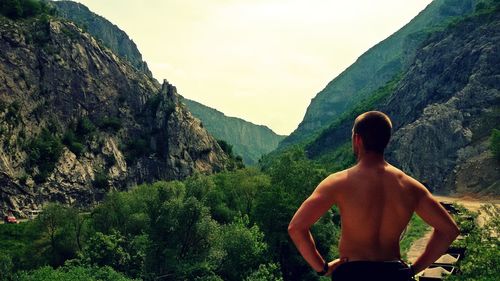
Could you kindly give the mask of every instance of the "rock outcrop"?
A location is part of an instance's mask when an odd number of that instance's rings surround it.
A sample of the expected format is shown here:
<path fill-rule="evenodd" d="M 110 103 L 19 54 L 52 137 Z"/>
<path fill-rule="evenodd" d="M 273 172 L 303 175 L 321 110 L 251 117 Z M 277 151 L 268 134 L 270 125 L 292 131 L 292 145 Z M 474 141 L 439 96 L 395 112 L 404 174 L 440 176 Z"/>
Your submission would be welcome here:
<path fill-rule="evenodd" d="M 140 70 L 152 78 L 152 74 L 148 67 L 147 63 L 142 59 L 142 55 L 133 40 L 123 31 L 103 17 L 91 12 L 85 5 L 71 1 L 52 1 L 51 4 L 55 6 L 57 9 L 59 16 L 69 19 L 83 28 L 95 38 L 99 40 L 123 59 L 130 62 L 137 70 Z"/>
<path fill-rule="evenodd" d="M 467 172 L 469 177 L 484 178 L 480 187 L 486 188 L 500 179 L 498 166 L 490 171 L 477 169 L 466 172 L 464 168 L 481 158 L 486 162 L 491 162 L 493 157 L 487 145 L 491 130 L 500 124 L 500 116 L 494 113 L 500 109 L 500 72 L 498 68 L 500 49 L 500 12 L 475 16 L 432 36 L 420 49 L 414 63 L 409 69 L 405 77 L 388 101 L 385 110 L 393 118 L 396 131 L 391 143 L 389 157 L 418 178 L 428 183 L 431 188 L 440 192 L 473 190 L 477 192 L 480 188 L 468 185 L 463 179 L 459 185 L 456 177 Z"/>
<path fill-rule="evenodd" d="M 0 155 L 0 213 L 12 208 L 21 216 L 31 209 L 39 208 L 44 202 L 51 201 L 80 205 L 92 204 L 111 189 L 123 189 L 138 183 L 162 180 L 182 179 L 195 172 L 210 173 L 225 169 L 227 156 L 212 137 L 178 100 L 177 89 L 166 81 L 162 85 L 145 73 L 135 69 L 73 23 L 42 15 L 36 18 L 13 21 L 0 16 Z"/>
<path fill-rule="evenodd" d="M 186 98 L 182 98 L 182 102 L 186 105 L 188 109 L 194 116 L 202 121 L 205 128 L 217 139 L 225 141 L 233 146 L 235 154 L 241 156 L 245 165 L 255 165 L 262 155 L 266 154 L 276 149 L 279 143 L 285 136 L 278 135 L 266 126 L 254 124 L 239 118 L 229 117 L 214 109 L 192 100 Z M 135 43 L 128 37 L 124 31 L 104 18 L 94 13 L 82 4 L 70 1 L 56 1 L 51 3 L 59 10 L 59 15 L 85 27 L 87 31 L 96 38 L 100 40 L 114 52 L 130 62 L 133 66 L 151 76 L 151 73 L 147 67 L 146 63 L 142 61 L 142 56 L 137 48 Z"/>

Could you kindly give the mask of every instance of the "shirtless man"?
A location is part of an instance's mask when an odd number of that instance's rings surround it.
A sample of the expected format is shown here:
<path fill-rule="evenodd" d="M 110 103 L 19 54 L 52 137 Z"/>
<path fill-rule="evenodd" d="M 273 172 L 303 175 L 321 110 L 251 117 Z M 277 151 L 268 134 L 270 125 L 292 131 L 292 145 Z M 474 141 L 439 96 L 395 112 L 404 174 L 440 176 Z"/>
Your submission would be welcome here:
<path fill-rule="evenodd" d="M 371 111 L 357 117 L 354 124 L 352 138 L 353 150 L 357 158 L 357 164 L 349 169 L 332 174 L 322 181 L 308 199 L 306 199 L 297 211 L 289 224 L 288 232 L 299 251 L 312 268 L 321 275 L 332 276 L 332 280 L 395 280 L 408 280 L 415 274 L 426 268 L 443 254 L 459 233 L 457 225 L 441 205 L 435 200 L 427 189 L 420 183 L 385 161 L 383 154 L 391 135 L 392 125 L 388 116 L 381 112 Z M 341 237 L 339 243 L 340 258 L 327 263 L 316 249 L 314 240 L 309 230 L 312 225 L 333 206 L 339 206 L 341 218 Z M 414 212 L 434 229 L 426 249 L 410 268 L 400 260 L 399 238 L 409 222 Z"/>

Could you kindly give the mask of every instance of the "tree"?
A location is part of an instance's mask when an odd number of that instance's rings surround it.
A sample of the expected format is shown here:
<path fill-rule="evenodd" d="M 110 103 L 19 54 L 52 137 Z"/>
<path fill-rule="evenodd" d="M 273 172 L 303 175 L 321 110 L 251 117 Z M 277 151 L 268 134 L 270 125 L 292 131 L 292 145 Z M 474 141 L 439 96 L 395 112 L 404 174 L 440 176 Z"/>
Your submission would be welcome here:
<path fill-rule="evenodd" d="M 74 281 L 137 281 L 139 280 L 130 279 L 108 267 L 102 267 L 100 268 L 96 267 L 74 266 L 65 266 L 55 269 L 47 266 L 31 271 L 24 271 L 19 273 L 16 278 L 17 281 L 65 281 L 69 280 Z"/>
<path fill-rule="evenodd" d="M 22 8 L 21 4 L 19 0 L 4 0 L 6 1 L 2 1 L 1 6 L 1 13 L 6 16 L 12 19 L 16 19 L 22 16 Z"/>
<path fill-rule="evenodd" d="M 46 258 L 52 266 L 60 266 L 68 259 L 74 258 L 78 249 L 76 230 L 73 224 L 75 223 L 77 212 L 67 207 L 57 204 L 53 204 L 51 203 L 46 206 L 41 214 L 37 218 L 35 222 L 36 227 L 40 232 L 42 238 L 35 246 L 40 254 Z"/>
<path fill-rule="evenodd" d="M 158 198 L 148 204 L 148 214 L 150 225 L 148 229 L 148 234 L 151 242 L 148 247 L 145 264 L 145 269 L 148 273 L 145 279 L 163 278 L 161 280 L 181 280 L 205 277 L 214 275 L 214 270 L 219 264 L 223 254 L 216 246 L 217 238 L 220 232 L 220 226 L 210 217 L 209 210 L 195 197 L 185 197 L 184 185 L 174 182 L 164 184 L 158 187 Z"/>
<path fill-rule="evenodd" d="M 274 263 L 269 263 L 271 264 L 263 264 L 259 266 L 258 270 L 255 271 L 251 273 L 248 277 L 243 280 L 248 281 L 283 281 L 283 278 L 278 264 Z"/>
<path fill-rule="evenodd" d="M 275 160 L 268 168 L 271 179 L 271 187 L 258 193 L 252 216 L 264 233 L 266 242 L 272 250 L 270 253 L 275 261 L 279 262 L 283 275 L 284 280 L 317 280 L 318 278 L 296 249 L 289 237 L 287 231 L 288 224 L 301 203 L 310 195 L 319 182 L 327 176 L 326 171 L 305 157 L 304 152 L 297 149 L 288 151 Z M 335 253 L 330 247 L 337 244 L 338 228 L 333 222 L 332 212 L 328 212 L 311 230 L 315 238 L 318 249 L 325 258 L 332 259 Z"/>
<path fill-rule="evenodd" d="M 271 182 L 270 177 L 255 169 L 248 168 L 230 172 L 222 173 L 211 176 L 216 187 L 210 188 L 204 202 L 210 209 L 213 218 L 221 223 L 228 223 L 232 222 L 234 217 L 245 215 L 250 216 L 254 207 L 257 194 L 269 188 Z"/>
<path fill-rule="evenodd" d="M 133 262 L 130 253 L 126 250 L 128 242 L 122 234 L 116 230 L 111 234 L 104 234 L 100 232 L 96 232 L 89 240 L 84 250 L 83 250 L 81 259 L 84 264 L 101 267 L 106 266 L 110 266 L 119 271 L 126 272 L 128 268 Z"/>
<path fill-rule="evenodd" d="M 267 245 L 264 241 L 264 236 L 256 224 L 250 227 L 249 219 L 246 215 L 238 218 L 232 223 L 222 227 L 220 238 L 221 247 L 226 254 L 222 261 L 218 270 L 219 274 L 225 280 L 233 280 L 237 281 L 242 280 L 251 272 L 257 269 L 260 264 L 266 260 L 265 255 L 268 249 Z"/>
<path fill-rule="evenodd" d="M 10 255 L 0 252 L 0 280 L 3 280 L 8 281 L 12 280 L 13 274 L 13 264 Z"/>

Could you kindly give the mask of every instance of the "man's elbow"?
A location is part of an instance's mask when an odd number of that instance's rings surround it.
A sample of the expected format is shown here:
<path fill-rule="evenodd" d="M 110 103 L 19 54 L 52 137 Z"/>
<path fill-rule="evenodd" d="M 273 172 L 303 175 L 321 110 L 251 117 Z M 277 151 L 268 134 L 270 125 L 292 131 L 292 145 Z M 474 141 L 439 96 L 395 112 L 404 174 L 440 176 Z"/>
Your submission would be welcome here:
<path fill-rule="evenodd" d="M 460 230 L 456 224 L 453 224 L 452 226 L 445 231 L 441 232 L 451 241 L 454 241 L 460 234 Z"/>
<path fill-rule="evenodd" d="M 292 239 L 298 235 L 303 229 L 303 227 L 302 227 L 296 223 L 295 224 L 292 220 L 288 226 L 288 233 L 289 235 Z"/>
<path fill-rule="evenodd" d="M 297 231 L 297 227 L 292 223 L 291 222 L 288 226 L 288 232 L 289 236 L 293 236 Z"/>
<path fill-rule="evenodd" d="M 450 232 L 450 237 L 453 241 L 454 240 L 460 235 L 460 231 L 459 227 L 455 224 L 454 223 L 453 227 Z"/>

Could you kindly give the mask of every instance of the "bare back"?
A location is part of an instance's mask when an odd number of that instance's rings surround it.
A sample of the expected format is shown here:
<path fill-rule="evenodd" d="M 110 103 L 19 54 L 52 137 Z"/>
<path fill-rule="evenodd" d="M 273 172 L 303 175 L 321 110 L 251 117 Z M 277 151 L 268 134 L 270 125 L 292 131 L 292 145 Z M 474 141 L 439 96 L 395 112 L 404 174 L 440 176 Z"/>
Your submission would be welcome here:
<path fill-rule="evenodd" d="M 418 202 L 420 190 L 411 184 L 406 174 L 386 163 L 382 165 L 366 167 L 357 165 L 337 175 L 337 204 L 340 210 L 342 227 L 341 239 L 339 245 L 340 256 L 353 260 L 393 260 L 400 259 L 399 238 L 409 222 Z"/>

